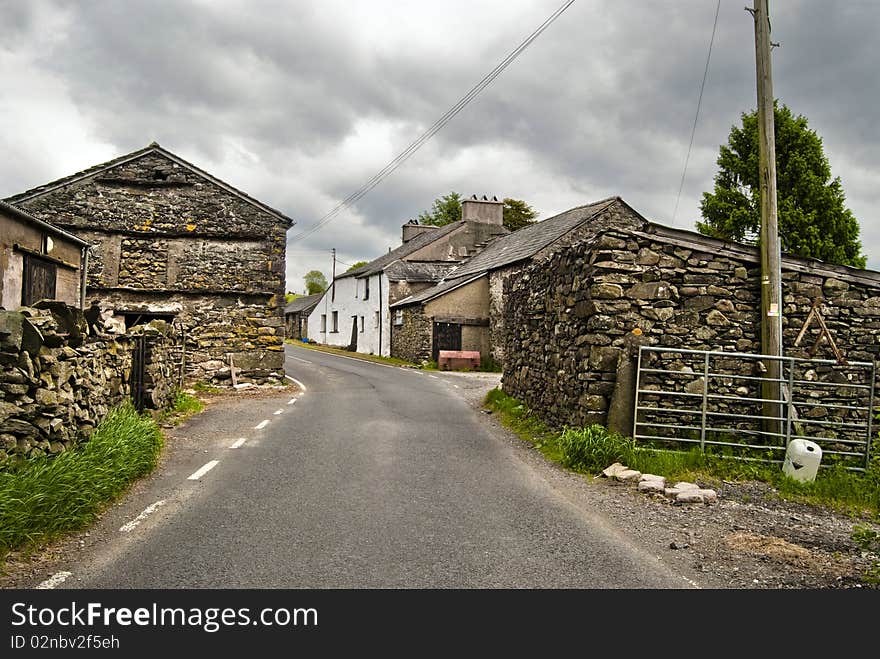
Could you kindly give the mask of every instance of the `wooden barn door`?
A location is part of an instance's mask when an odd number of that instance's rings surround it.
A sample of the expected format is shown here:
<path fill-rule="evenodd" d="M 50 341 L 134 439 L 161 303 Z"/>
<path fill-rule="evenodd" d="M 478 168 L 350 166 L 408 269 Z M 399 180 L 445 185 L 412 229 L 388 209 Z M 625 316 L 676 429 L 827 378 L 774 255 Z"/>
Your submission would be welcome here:
<path fill-rule="evenodd" d="M 30 306 L 43 299 L 55 300 L 56 290 L 57 266 L 50 262 L 27 254 L 24 259 L 24 279 L 22 287 L 22 306 Z"/>
<path fill-rule="evenodd" d="M 438 361 L 440 350 L 461 350 L 462 340 L 462 324 L 454 323 L 434 322 L 433 327 L 432 356 L 434 362 Z"/>

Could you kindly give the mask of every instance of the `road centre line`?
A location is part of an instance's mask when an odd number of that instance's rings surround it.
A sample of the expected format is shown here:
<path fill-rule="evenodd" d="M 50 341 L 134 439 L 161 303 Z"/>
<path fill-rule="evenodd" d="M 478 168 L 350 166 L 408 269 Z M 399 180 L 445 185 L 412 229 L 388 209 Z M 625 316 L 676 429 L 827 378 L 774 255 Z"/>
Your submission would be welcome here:
<path fill-rule="evenodd" d="M 36 586 L 36 589 L 53 589 L 65 581 L 68 577 L 72 576 L 72 573 L 67 571 L 63 571 L 57 573 L 48 579 Z"/>
<path fill-rule="evenodd" d="M 212 460 L 206 464 L 194 473 L 188 477 L 188 480 L 197 480 L 201 479 L 204 475 L 212 469 L 218 464 L 219 464 L 219 460 Z"/>
<path fill-rule="evenodd" d="M 287 404 L 290 405 L 296 403 L 297 398 L 293 398 L 289 400 Z"/>
<path fill-rule="evenodd" d="M 119 530 L 121 532 L 130 532 L 156 510 L 160 507 L 165 504 L 165 500 L 159 500 L 149 506 L 134 519 L 124 524 Z"/>
<path fill-rule="evenodd" d="M 238 439 L 237 439 L 233 444 L 228 447 L 231 449 L 236 449 L 243 445 L 245 442 L 247 438 L 243 437 Z"/>
<path fill-rule="evenodd" d="M 439 379 L 438 376 L 433 375 L 429 374 L 428 377 L 435 379 Z"/>
<path fill-rule="evenodd" d="M 293 357 L 291 358 L 301 362 L 309 364 L 312 364 L 313 362 L 296 357 Z"/>
<path fill-rule="evenodd" d="M 260 430 L 264 428 L 268 425 L 269 425 L 269 420 L 262 420 L 258 425 L 253 428 L 256 430 Z"/>
<path fill-rule="evenodd" d="M 274 415 L 278 415 L 283 414 L 284 410 L 285 409 L 278 409 L 272 414 Z"/>

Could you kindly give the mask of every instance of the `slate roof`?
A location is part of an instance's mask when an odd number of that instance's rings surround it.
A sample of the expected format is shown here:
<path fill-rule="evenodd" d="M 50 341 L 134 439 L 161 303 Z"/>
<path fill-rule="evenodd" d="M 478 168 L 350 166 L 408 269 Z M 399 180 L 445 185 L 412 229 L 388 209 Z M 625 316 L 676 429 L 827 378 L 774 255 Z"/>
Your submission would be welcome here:
<path fill-rule="evenodd" d="M 355 270 L 350 271 L 337 276 L 337 280 L 349 277 L 360 277 L 375 274 L 382 271 L 388 265 L 411 254 L 459 228 L 464 225 L 466 221 L 458 221 L 443 226 L 437 229 L 420 234 L 405 243 Z"/>
<path fill-rule="evenodd" d="M 318 303 L 325 293 L 319 293 L 311 295 L 298 297 L 286 306 L 284 310 L 285 315 L 300 312 L 310 312 Z"/>
<path fill-rule="evenodd" d="M 584 222 L 599 214 L 617 201 L 623 201 L 618 197 L 612 197 L 594 203 L 569 210 L 555 216 L 528 226 L 495 240 L 484 249 L 451 273 L 449 277 L 460 278 L 483 273 L 530 258 L 538 252 Z"/>
<path fill-rule="evenodd" d="M 495 240 L 479 253 L 453 270 L 437 285 L 399 301 L 391 306 L 404 306 L 426 301 L 476 279 L 490 271 L 528 259 L 569 232 L 584 223 L 596 217 L 615 203 L 625 203 L 620 197 L 615 196 L 569 210 L 555 216 L 528 226 Z"/>
<path fill-rule="evenodd" d="M 155 141 L 146 147 L 70 175 L 6 198 L 5 201 L 13 204 L 35 198 L 59 188 L 99 174 L 116 166 L 135 160 L 151 153 L 157 153 L 188 169 L 237 197 L 282 221 L 289 228 L 295 224 L 294 220 L 275 209 L 261 202 L 167 150 L 163 148 Z"/>
<path fill-rule="evenodd" d="M 441 280 L 460 264 L 456 262 L 443 263 L 437 262 L 419 262 L 398 260 L 386 267 L 385 273 L 390 281 L 431 282 L 437 282 Z"/>

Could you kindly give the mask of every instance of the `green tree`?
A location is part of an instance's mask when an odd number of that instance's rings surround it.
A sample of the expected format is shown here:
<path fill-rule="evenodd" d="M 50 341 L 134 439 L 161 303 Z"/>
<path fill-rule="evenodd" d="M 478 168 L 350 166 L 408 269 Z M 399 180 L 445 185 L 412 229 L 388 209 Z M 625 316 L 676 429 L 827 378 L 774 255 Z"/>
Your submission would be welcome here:
<path fill-rule="evenodd" d="M 461 205 L 462 199 L 460 194 L 454 191 L 446 195 L 435 199 L 431 210 L 422 212 L 417 219 L 420 224 L 441 226 L 461 220 L 462 214 Z M 503 201 L 503 225 L 513 231 L 533 223 L 538 214 L 531 206 L 524 201 L 505 197 Z"/>
<path fill-rule="evenodd" d="M 285 295 L 285 304 L 289 304 L 290 303 L 299 297 L 301 296 L 297 294 L 290 291 L 288 291 Z"/>
<path fill-rule="evenodd" d="M 821 139 L 809 126 L 804 116 L 794 117 L 787 106 L 775 104 L 775 135 L 777 174 L 778 229 L 782 251 L 827 262 L 864 268 L 866 261 L 859 238 L 859 223 L 850 210 L 844 206 L 845 197 L 839 177 L 832 179 L 830 166 L 824 152 Z M 737 241 L 752 239 L 760 233 L 759 151 L 757 111 L 742 114 L 742 127 L 732 126 L 727 145 L 721 145 L 714 190 L 703 194 L 700 211 L 705 221 L 697 222 L 697 229 L 705 235 Z"/>
<path fill-rule="evenodd" d="M 439 226 L 443 226 L 447 224 L 461 220 L 461 197 L 458 193 L 453 191 L 445 196 L 435 199 L 431 210 L 422 212 L 417 219 L 420 224 Z"/>
<path fill-rule="evenodd" d="M 511 231 L 515 231 L 524 227 L 535 223 L 538 213 L 528 204 L 524 201 L 510 198 L 503 199 L 503 225 Z"/>
<path fill-rule="evenodd" d="M 346 271 L 346 272 L 350 272 L 359 268 L 367 264 L 369 262 L 367 261 L 359 261 L 354 264 L 351 265 Z"/>
<path fill-rule="evenodd" d="M 325 276 L 319 270 L 311 270 L 303 277 L 306 285 L 307 294 L 311 295 L 324 292 L 328 288 L 328 283 Z"/>

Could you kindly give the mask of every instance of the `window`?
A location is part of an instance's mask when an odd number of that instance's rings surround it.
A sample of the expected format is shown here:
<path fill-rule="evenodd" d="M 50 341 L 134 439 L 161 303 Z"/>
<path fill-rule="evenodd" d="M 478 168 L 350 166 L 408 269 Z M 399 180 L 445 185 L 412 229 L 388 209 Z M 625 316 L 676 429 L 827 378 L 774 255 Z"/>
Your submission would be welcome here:
<path fill-rule="evenodd" d="M 321 314 L 321 327 L 320 331 L 322 332 L 326 332 L 327 330 L 327 318 L 326 314 Z"/>
<path fill-rule="evenodd" d="M 399 309 L 394 311 L 394 324 L 397 325 L 403 325 L 403 309 Z"/>
<path fill-rule="evenodd" d="M 380 312 L 376 311 L 374 315 L 374 327 L 378 327 L 380 322 Z"/>
<path fill-rule="evenodd" d="M 364 334 L 365 328 L 365 318 L 364 316 L 360 316 L 360 332 Z"/>
<path fill-rule="evenodd" d="M 333 311 L 332 314 L 332 328 L 331 332 L 335 333 L 338 332 L 338 311 Z"/>
<path fill-rule="evenodd" d="M 369 276 L 364 279 L 365 287 L 364 296 L 363 300 L 368 300 L 370 295 L 370 280 Z"/>

